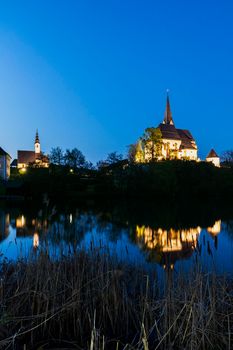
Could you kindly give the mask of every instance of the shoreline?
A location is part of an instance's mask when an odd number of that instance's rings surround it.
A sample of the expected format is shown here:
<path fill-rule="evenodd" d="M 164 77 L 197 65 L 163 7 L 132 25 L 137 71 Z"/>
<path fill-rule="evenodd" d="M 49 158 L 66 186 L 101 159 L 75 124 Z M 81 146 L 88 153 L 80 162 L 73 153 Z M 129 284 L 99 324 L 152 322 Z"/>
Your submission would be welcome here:
<path fill-rule="evenodd" d="M 211 274 L 206 274 L 197 267 L 187 279 L 182 276 L 174 276 L 174 272 L 167 272 L 164 284 L 161 290 L 155 273 L 149 274 L 142 267 L 123 262 L 94 247 L 88 251 L 76 250 L 70 257 L 63 257 L 58 261 L 52 261 L 44 251 L 37 258 L 26 263 L 22 260 L 15 263 L 2 263 L 0 273 L 1 279 L 0 298 L 2 312 L 0 330 L 1 336 L 0 345 L 10 345 L 14 339 L 15 346 L 20 347 L 25 346 L 32 347 L 40 346 L 44 349 L 54 346 L 68 345 L 96 349 L 104 348 L 111 349 L 122 349 L 128 346 L 132 349 L 142 348 L 147 349 L 158 347 L 163 350 L 172 347 L 178 349 L 184 348 L 189 349 L 193 348 L 193 343 L 198 347 L 212 349 L 226 347 L 230 344 L 232 335 L 233 313 L 233 282 L 232 278 Z"/>

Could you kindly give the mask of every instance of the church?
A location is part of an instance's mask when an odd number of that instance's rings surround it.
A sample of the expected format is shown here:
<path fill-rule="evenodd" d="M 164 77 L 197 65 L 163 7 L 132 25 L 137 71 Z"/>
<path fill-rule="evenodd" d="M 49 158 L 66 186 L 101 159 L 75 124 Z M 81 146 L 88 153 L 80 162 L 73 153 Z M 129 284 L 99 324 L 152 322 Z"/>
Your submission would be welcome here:
<path fill-rule="evenodd" d="M 25 169 L 30 166 L 30 167 L 41 168 L 48 168 L 49 166 L 49 161 L 48 157 L 41 152 L 41 148 L 38 131 L 36 131 L 36 133 L 34 145 L 34 151 L 26 150 L 18 150 L 17 155 L 17 168 L 20 169 Z"/>
<path fill-rule="evenodd" d="M 197 145 L 190 131 L 185 129 L 180 129 L 176 128 L 173 120 L 170 106 L 169 95 L 167 95 L 166 106 L 164 118 L 163 122 L 158 125 L 157 129 L 159 129 L 161 136 L 161 141 L 160 154 L 157 159 L 159 160 L 166 159 L 196 160 L 197 162 L 198 158 L 197 152 L 198 150 Z M 150 161 L 150 154 L 148 151 L 146 146 L 145 149 L 145 161 Z"/>
<path fill-rule="evenodd" d="M 189 130 L 176 128 L 173 119 L 170 104 L 169 95 L 167 94 L 165 113 L 163 121 L 155 128 L 147 128 L 144 134 L 135 145 L 132 145 L 132 155 L 130 152 L 130 157 L 137 163 L 149 162 L 153 160 L 170 160 L 174 159 L 196 161 L 200 161 L 198 154 L 198 148 L 195 140 Z M 214 149 L 211 149 L 205 160 L 206 162 L 210 162 L 217 167 L 220 167 L 220 158 L 217 154 Z"/>

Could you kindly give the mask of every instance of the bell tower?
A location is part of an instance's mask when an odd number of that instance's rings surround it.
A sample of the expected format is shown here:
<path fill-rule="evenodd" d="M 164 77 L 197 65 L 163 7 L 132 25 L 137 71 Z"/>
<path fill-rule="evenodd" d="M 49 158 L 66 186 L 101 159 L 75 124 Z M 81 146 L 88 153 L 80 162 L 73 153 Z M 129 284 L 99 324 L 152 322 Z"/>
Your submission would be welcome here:
<path fill-rule="evenodd" d="M 38 132 L 38 129 L 36 132 L 35 141 L 35 145 L 34 143 L 35 147 L 35 154 L 37 155 L 41 153 L 40 144 Z"/>

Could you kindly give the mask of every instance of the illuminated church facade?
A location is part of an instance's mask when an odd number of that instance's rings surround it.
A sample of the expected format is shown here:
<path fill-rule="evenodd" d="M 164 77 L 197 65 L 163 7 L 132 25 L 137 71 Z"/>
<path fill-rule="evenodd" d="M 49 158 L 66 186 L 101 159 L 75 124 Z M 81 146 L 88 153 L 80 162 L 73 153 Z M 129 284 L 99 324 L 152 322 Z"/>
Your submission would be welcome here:
<path fill-rule="evenodd" d="M 154 138 L 145 139 L 144 135 L 135 145 L 134 154 L 134 162 L 139 163 L 149 162 L 152 160 L 170 160 L 174 159 L 195 161 L 199 161 L 197 143 L 189 130 L 176 128 L 172 115 L 168 93 L 167 95 L 165 113 L 163 121 L 155 128 L 149 128 L 145 130 L 145 132 L 153 130 L 154 134 Z M 212 148 L 205 160 L 205 161 L 210 162 L 217 167 L 220 167 L 220 158 Z"/>
<path fill-rule="evenodd" d="M 165 114 L 163 122 L 158 126 L 159 130 L 161 131 L 162 137 L 161 158 L 168 159 L 180 159 L 197 160 L 198 158 L 197 153 L 198 149 L 195 141 L 192 135 L 189 130 L 176 128 L 173 120 L 170 105 L 169 96 L 167 95 Z"/>
<path fill-rule="evenodd" d="M 160 151 L 157 160 L 167 159 L 171 159 L 192 160 L 197 161 L 198 157 L 197 153 L 198 151 L 197 144 L 190 131 L 186 129 L 180 129 L 176 128 L 172 116 L 170 104 L 169 97 L 167 94 L 166 108 L 163 122 L 159 124 L 157 128 L 160 130 L 161 136 L 161 140 Z M 150 156 L 151 152 L 148 151 L 148 147 L 145 147 L 145 162 L 150 161 Z"/>

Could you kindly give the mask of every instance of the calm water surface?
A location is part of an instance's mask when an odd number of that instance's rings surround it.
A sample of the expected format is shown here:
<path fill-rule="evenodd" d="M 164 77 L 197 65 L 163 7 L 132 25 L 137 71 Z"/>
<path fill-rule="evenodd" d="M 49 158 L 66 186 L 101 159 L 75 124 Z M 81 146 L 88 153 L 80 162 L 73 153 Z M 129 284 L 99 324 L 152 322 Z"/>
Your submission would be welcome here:
<path fill-rule="evenodd" d="M 206 271 L 214 270 L 218 273 L 233 273 L 233 212 L 226 216 L 206 211 L 196 214 L 194 219 L 192 213 L 180 215 L 183 210 L 179 208 L 175 210 L 169 208 L 166 214 L 166 206 L 161 208 L 147 208 L 141 203 L 132 207 L 123 208 L 119 205 L 110 209 L 85 208 L 75 207 L 58 209 L 56 205 L 33 209 L 29 206 L 9 208 L 5 206 L 0 209 L 0 249 L 1 259 L 5 258 L 14 260 L 21 257 L 35 256 L 40 250 L 45 249 L 55 258 L 61 255 L 71 254 L 76 249 L 80 248 L 89 249 L 95 246 L 109 250 L 112 254 L 116 254 L 122 259 L 141 264 L 160 271 L 171 269 L 175 271 L 189 271 L 198 260 Z"/>

